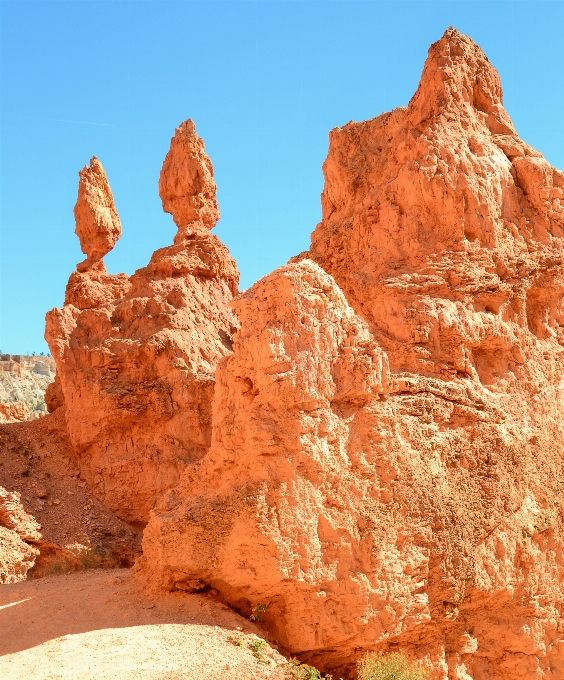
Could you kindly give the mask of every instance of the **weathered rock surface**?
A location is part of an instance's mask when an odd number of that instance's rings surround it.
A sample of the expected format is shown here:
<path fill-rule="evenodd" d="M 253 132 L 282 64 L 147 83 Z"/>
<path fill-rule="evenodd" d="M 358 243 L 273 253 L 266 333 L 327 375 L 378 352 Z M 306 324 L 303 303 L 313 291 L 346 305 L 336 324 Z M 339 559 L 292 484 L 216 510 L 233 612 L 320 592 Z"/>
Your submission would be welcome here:
<path fill-rule="evenodd" d="M 0 486 L 0 524 L 6 528 L 16 532 L 23 540 L 38 540 L 42 537 L 39 532 L 40 526 L 33 516 L 26 513 L 20 502 L 20 494 L 16 492 L 9 492 Z"/>
<path fill-rule="evenodd" d="M 560 337 L 561 258 L 564 221 L 564 173 L 551 167 L 541 154 L 519 139 L 501 102 L 502 93 L 498 75 L 478 46 L 453 30 L 431 47 L 419 87 L 407 108 L 400 108 L 363 123 L 351 123 L 330 133 L 330 151 L 324 166 L 326 182 L 322 197 L 323 219 L 312 235 L 311 255 L 334 277 L 353 306 L 367 319 L 380 344 L 390 352 L 391 368 L 446 378 L 469 376 L 488 386 L 511 380 L 512 366 L 522 366 L 530 344 Z"/>
<path fill-rule="evenodd" d="M 10 493 L 0 493 L 0 526 L 18 535 L 18 540 L 32 544 L 19 547 L 31 555 L 27 569 L 27 579 L 96 567 L 106 568 L 132 566 L 140 550 L 140 536 L 138 531 L 119 519 L 97 500 L 86 482 L 81 478 L 75 455 L 69 443 L 63 408 L 54 413 L 29 422 L 0 425 L 0 485 Z"/>
<path fill-rule="evenodd" d="M 219 217 L 211 164 L 190 120 L 179 126 L 164 164 L 159 184 L 164 207 L 172 212 L 179 229 L 174 245 L 156 251 L 147 266 L 131 276 L 106 274 L 102 262 L 71 274 L 64 309 L 53 309 L 47 316 L 46 337 L 57 365 L 57 380 L 47 397 L 49 408 L 64 407 L 71 440 L 84 475 L 99 496 L 116 514 L 129 521 L 144 523 L 158 496 L 178 483 L 181 470 L 197 461 L 208 449 L 211 436 L 211 409 L 217 361 L 230 353 L 231 339 L 238 322 L 229 305 L 238 285 L 239 272 L 226 247 L 208 231 Z M 77 210 L 77 234 L 93 232 L 79 223 L 83 214 Z M 109 236 L 94 249 L 97 258 L 110 242 Z M 91 260 L 93 249 L 88 244 L 86 250 Z M 108 186 L 103 196 L 112 196 Z M 105 233 L 113 235 L 109 225 Z"/>
<path fill-rule="evenodd" d="M 171 214 L 178 230 L 174 243 L 181 242 L 185 234 L 191 234 L 196 225 L 212 230 L 220 216 L 216 196 L 216 187 L 213 175 L 213 166 L 205 151 L 203 141 L 197 134 L 194 122 L 189 118 L 177 128 L 171 142 L 170 149 L 165 158 L 159 180 L 159 191 L 164 211 Z"/>
<path fill-rule="evenodd" d="M 11 403 L 0 403 L 0 423 L 7 423 L 20 422 L 28 420 L 30 413 L 28 406 L 25 402 L 16 401 Z"/>
<path fill-rule="evenodd" d="M 76 227 L 75 232 L 79 238 L 82 251 L 88 256 L 85 261 L 77 265 L 77 270 L 71 274 L 66 290 L 64 306 L 72 305 L 80 310 L 94 308 L 111 303 L 114 299 L 123 297 L 130 287 L 129 278 L 124 274 L 115 275 L 107 274 L 102 258 L 112 250 L 123 232 L 112 193 L 104 169 L 95 156 L 91 159 L 90 167 L 86 166 L 79 173 L 79 183 L 77 203 L 74 208 Z"/>
<path fill-rule="evenodd" d="M 0 423 L 20 422 L 39 417 L 46 414 L 47 410 L 45 399 L 45 392 L 54 379 L 55 375 L 55 367 L 54 362 L 50 357 L 0 354 Z"/>
<path fill-rule="evenodd" d="M 430 50 L 418 91 L 406 108 L 332 131 L 324 170 L 323 219 L 313 234 L 311 251 L 260 281 L 233 303 L 241 323 L 231 356 L 220 363 L 213 407 L 213 436 L 210 450 L 159 503 L 145 532 L 142 572 L 163 587 L 198 590 L 209 584 L 247 615 L 265 604 L 264 623 L 289 650 L 326 667 L 344 667 L 367 649 L 403 649 L 431 665 L 434 678 L 508 680 L 564 677 L 564 546 L 563 353 L 564 175 L 518 137 L 503 106 L 499 75 L 472 41 L 451 28 Z"/>
<path fill-rule="evenodd" d="M 36 558 L 39 554 L 39 550 L 25 541 L 37 541 L 42 537 L 39 532 L 40 526 L 34 518 L 25 511 L 20 502 L 20 494 L 16 492 L 9 492 L 0 486 L 0 584 L 14 583 L 25 579 L 28 571 L 34 566 Z"/>
<path fill-rule="evenodd" d="M 112 193 L 103 167 L 95 156 L 90 160 L 90 166 L 85 166 L 79 173 L 79 183 L 78 196 L 74 211 L 76 226 L 75 232 L 79 238 L 82 252 L 87 255 L 87 259 L 83 266 L 83 270 L 102 263 L 102 259 L 114 247 L 122 232 L 121 223 L 115 205 Z"/>
<path fill-rule="evenodd" d="M 0 584 L 15 583 L 26 579 L 27 573 L 34 565 L 39 550 L 25 542 L 19 537 L 17 533 L 6 528 L 0 525 Z"/>

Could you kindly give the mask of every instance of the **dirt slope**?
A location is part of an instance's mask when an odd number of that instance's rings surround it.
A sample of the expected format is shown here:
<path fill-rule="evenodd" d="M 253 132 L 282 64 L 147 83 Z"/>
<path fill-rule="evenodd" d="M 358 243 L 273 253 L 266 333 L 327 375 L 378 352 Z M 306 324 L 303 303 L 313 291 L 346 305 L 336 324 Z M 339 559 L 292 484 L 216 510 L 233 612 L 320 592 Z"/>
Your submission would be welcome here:
<path fill-rule="evenodd" d="M 75 456 L 67 440 L 62 412 L 29 422 L 0 425 L 0 486 L 10 492 L 20 492 L 22 507 L 40 523 L 41 539 L 31 543 L 41 551 L 34 567 L 27 576 L 31 578 L 95 565 L 116 566 L 131 566 L 139 553 L 140 535 L 138 531 L 118 518 L 94 497 L 89 485 L 80 477 Z"/>
<path fill-rule="evenodd" d="M 140 590 L 130 570 L 93 570 L 4 586 L 0 591 L 0 675 L 3 680 L 97 679 L 190 680 L 291 680 L 287 660 L 270 647 L 265 647 L 260 661 L 254 655 L 250 643 L 264 636 L 257 627 L 240 617 L 210 596 L 176 592 L 154 598 Z"/>

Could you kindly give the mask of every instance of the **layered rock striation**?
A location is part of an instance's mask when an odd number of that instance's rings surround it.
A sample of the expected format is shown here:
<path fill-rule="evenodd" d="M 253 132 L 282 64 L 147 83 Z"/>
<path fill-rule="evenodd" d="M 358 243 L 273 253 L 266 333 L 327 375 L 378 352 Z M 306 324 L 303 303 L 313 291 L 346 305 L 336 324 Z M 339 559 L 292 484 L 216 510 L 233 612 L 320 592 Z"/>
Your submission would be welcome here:
<path fill-rule="evenodd" d="M 191 120 L 177 128 L 159 180 L 164 209 L 172 212 L 179 229 L 174 245 L 156 251 L 148 265 L 131 276 L 106 274 L 101 257 L 114 245 L 120 230 L 111 192 L 100 164 L 93 159 L 91 169 L 80 172 L 76 230 L 87 258 L 70 277 L 64 309 L 55 309 L 47 314 L 46 338 L 57 365 L 57 381 L 46 397 L 50 410 L 63 407 L 73 447 L 78 455 L 82 472 L 99 497 L 124 520 L 144 524 L 157 498 L 177 483 L 183 469 L 201 458 L 209 447 L 211 435 L 211 406 L 217 361 L 230 353 L 231 339 L 238 323 L 228 304 L 237 292 L 239 273 L 226 247 L 209 232 L 219 217 L 212 166 Z"/>
<path fill-rule="evenodd" d="M 333 130 L 324 169 L 323 218 L 313 234 L 311 249 L 254 285 L 232 303 L 242 326 L 234 337 L 233 354 L 218 363 L 210 449 L 157 504 L 145 533 L 141 569 L 156 585 L 184 590 L 217 589 L 229 603 L 249 616 L 260 610 L 264 623 L 287 649 L 326 668 L 346 668 L 368 649 L 402 649 L 429 664 L 434 678 L 475 679 L 559 678 L 564 667 L 564 482 L 562 358 L 563 344 L 564 175 L 519 138 L 503 106 L 499 75 L 476 44 L 451 28 L 430 49 L 418 90 L 407 107 Z"/>

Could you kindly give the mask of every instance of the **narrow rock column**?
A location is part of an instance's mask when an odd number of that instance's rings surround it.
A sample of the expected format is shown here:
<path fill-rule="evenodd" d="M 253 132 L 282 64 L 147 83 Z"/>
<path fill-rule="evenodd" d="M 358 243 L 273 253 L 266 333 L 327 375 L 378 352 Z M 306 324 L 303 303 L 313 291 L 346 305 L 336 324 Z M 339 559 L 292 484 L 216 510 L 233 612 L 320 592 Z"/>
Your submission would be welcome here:
<path fill-rule="evenodd" d="M 90 166 L 85 166 L 79 173 L 80 178 L 77 201 L 74 208 L 74 214 L 76 222 L 75 232 L 79 238 L 82 252 L 87 255 L 87 259 L 77 267 L 79 272 L 91 269 L 105 270 L 103 263 L 103 257 L 112 250 L 122 233 L 122 226 L 115 205 L 113 196 L 103 166 L 95 155 L 90 162 Z"/>

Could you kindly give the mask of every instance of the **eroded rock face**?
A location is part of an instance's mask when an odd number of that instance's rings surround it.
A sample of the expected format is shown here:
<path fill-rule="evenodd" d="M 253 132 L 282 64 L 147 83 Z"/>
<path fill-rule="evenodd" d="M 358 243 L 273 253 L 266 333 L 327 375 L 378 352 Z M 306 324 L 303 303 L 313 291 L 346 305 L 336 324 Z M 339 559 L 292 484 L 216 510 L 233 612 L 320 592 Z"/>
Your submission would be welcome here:
<path fill-rule="evenodd" d="M 94 155 L 90 162 L 90 166 L 85 166 L 79 173 L 79 183 L 78 196 L 74 211 L 76 226 L 75 232 L 79 238 L 82 252 L 87 255 L 87 261 L 82 265 L 84 269 L 97 265 L 102 262 L 102 258 L 114 247 L 122 232 L 121 223 L 115 206 L 113 196 L 103 166 Z"/>
<path fill-rule="evenodd" d="M 25 402 L 19 401 L 7 404 L 0 403 L 0 423 L 9 423 L 26 421 L 29 417 L 30 413 L 29 408 Z"/>
<path fill-rule="evenodd" d="M 39 551 L 34 545 L 30 545 L 27 541 L 37 542 L 42 538 L 39 532 L 40 526 L 33 516 L 26 513 L 20 502 L 20 494 L 16 492 L 9 492 L 0 486 L 0 584 L 13 583 L 26 579 L 27 573 L 34 565 Z"/>
<path fill-rule="evenodd" d="M 0 525 L 17 533 L 19 537 L 25 540 L 38 540 L 42 537 L 39 532 L 40 526 L 33 516 L 29 515 L 22 506 L 20 500 L 20 494 L 17 492 L 9 492 L 0 486 Z"/>
<path fill-rule="evenodd" d="M 551 167 L 541 154 L 519 139 L 501 101 L 501 87 L 498 75 L 478 46 L 452 29 L 430 49 L 419 87 L 408 106 L 361 123 L 351 123 L 330 133 L 330 151 L 324 166 L 326 182 L 322 197 L 323 219 L 312 235 L 311 255 L 334 277 L 353 306 L 368 320 L 381 345 L 390 351 L 391 368 L 444 378 L 468 376 L 488 385 L 512 380 L 513 366 L 523 366 L 529 341 L 561 338 L 559 303 L 564 285 L 560 268 L 564 219 L 564 173 Z"/>
<path fill-rule="evenodd" d="M 47 398 L 51 410 L 63 402 L 72 444 L 79 457 L 84 475 L 107 505 L 122 518 L 144 524 L 157 497 L 176 484 L 183 469 L 200 458 L 209 446 L 211 435 L 211 409 L 216 363 L 230 352 L 231 338 L 238 322 L 229 305 L 238 285 L 239 272 L 226 247 L 208 231 L 214 225 L 211 215 L 218 217 L 211 164 L 190 120 L 178 129 L 159 181 L 164 202 L 163 187 L 182 185 L 173 200 L 175 217 L 183 215 L 174 245 L 155 252 L 148 266 L 131 275 L 108 275 L 100 266 L 71 274 L 64 309 L 53 309 L 47 316 L 46 337 L 57 365 L 57 381 Z M 197 177 L 206 177 L 203 188 Z M 183 176 L 188 171 L 190 182 Z"/>
<path fill-rule="evenodd" d="M 209 584 L 247 615 L 265 605 L 264 623 L 289 650 L 326 668 L 343 669 L 368 649 L 403 649 L 428 663 L 435 679 L 515 680 L 523 678 L 560 678 L 564 667 L 564 495 L 562 345 L 564 176 L 518 137 L 502 105 L 499 77 L 482 52 L 470 39 L 451 29 L 431 47 L 418 91 L 407 108 L 334 130 L 324 171 L 323 220 L 312 235 L 312 250 L 259 282 L 233 303 L 241 323 L 232 355 L 220 363 L 214 400 L 211 450 L 158 505 L 145 532 L 142 571 L 162 587 L 198 590 Z"/>
<path fill-rule="evenodd" d="M 165 158 L 159 181 L 159 191 L 164 211 L 171 214 L 178 229 L 178 234 L 175 243 L 183 238 L 185 232 L 190 233 L 196 224 L 208 229 L 212 229 L 220 218 L 216 195 L 216 187 L 213 175 L 213 166 L 205 151 L 203 141 L 198 136 L 193 121 L 189 118 L 177 128 L 171 142 L 171 147 Z"/>

